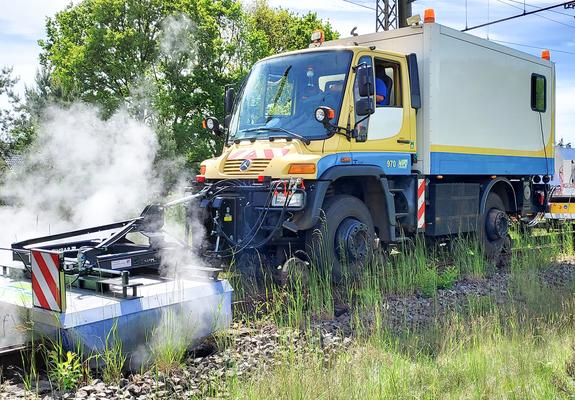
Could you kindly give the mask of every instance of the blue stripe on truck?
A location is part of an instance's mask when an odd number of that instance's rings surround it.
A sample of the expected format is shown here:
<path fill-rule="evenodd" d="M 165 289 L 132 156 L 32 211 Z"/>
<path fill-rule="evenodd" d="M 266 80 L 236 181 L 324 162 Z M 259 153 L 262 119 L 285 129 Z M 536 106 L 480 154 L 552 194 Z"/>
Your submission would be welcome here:
<path fill-rule="evenodd" d="M 327 155 L 323 157 L 318 161 L 317 168 L 317 176 L 319 177 L 330 168 L 336 166 L 365 165 L 372 165 L 380 167 L 387 175 L 407 175 L 411 173 L 411 157 L 410 153 L 364 152 L 344 152 Z M 351 158 L 351 162 L 341 162 L 342 157 Z"/>
<path fill-rule="evenodd" d="M 452 153 L 444 152 L 431 152 L 431 174 L 436 175 L 543 175 L 547 174 L 552 175 L 554 172 L 554 158 L 514 156 Z"/>

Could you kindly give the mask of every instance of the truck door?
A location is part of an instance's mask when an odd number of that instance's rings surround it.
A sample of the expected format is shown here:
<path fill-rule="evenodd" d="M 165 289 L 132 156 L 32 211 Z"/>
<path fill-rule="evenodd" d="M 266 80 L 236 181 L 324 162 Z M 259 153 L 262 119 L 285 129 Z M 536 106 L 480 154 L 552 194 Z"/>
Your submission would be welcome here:
<path fill-rule="evenodd" d="M 357 64 L 366 63 L 373 66 L 374 78 L 376 85 L 376 106 L 373 114 L 358 125 L 359 134 L 361 139 L 352 144 L 352 151 L 399 152 L 415 152 L 416 148 L 415 135 L 415 125 L 411 120 L 412 116 L 409 95 L 409 83 L 407 71 L 407 64 L 405 58 L 392 56 L 362 55 Z M 360 100 L 356 84 L 354 91 L 354 101 Z M 355 115 L 356 121 L 360 121 L 363 117 Z"/>

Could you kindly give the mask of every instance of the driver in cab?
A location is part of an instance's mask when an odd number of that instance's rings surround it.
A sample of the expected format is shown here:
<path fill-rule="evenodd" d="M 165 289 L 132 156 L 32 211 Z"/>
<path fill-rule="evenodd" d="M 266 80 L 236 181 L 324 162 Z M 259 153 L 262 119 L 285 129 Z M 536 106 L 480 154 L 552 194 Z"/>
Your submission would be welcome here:
<path fill-rule="evenodd" d="M 384 106 L 388 106 L 389 104 L 388 88 L 383 79 L 379 78 L 376 78 L 376 106 L 379 107 Z"/>

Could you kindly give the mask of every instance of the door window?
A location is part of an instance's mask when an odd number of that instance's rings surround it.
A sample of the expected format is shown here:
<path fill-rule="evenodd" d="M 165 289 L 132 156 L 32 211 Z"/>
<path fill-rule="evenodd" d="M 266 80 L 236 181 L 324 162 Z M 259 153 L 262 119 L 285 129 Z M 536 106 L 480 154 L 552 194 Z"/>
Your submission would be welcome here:
<path fill-rule="evenodd" d="M 382 59 L 375 58 L 375 65 L 376 89 L 376 103 L 377 107 L 383 107 L 387 106 L 396 107 L 402 107 L 401 85 L 399 64 Z"/>
<path fill-rule="evenodd" d="M 356 128 L 358 132 L 359 137 L 366 137 L 368 133 L 369 121 L 370 118 L 366 118 L 365 116 L 361 116 L 356 113 L 355 118 L 356 123 L 360 121 Z M 372 66 L 373 65 L 371 56 L 361 56 L 358 62 L 358 65 L 365 64 L 368 66 Z M 358 81 L 357 74 L 354 85 L 354 103 L 360 100 Z"/>
<path fill-rule="evenodd" d="M 368 140 L 378 140 L 387 139 L 395 136 L 400 133 L 403 123 L 402 93 L 401 88 L 400 69 L 400 65 L 396 62 L 384 59 L 375 58 L 375 62 L 376 102 L 376 108 L 374 113 L 370 118 L 370 124 L 368 128 Z"/>

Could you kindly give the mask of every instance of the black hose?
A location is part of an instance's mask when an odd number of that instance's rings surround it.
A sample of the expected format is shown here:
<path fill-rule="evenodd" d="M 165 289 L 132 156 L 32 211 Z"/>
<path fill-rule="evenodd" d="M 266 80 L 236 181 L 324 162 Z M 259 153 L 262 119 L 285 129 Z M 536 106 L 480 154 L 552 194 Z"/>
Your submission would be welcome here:
<path fill-rule="evenodd" d="M 217 221 L 214 220 L 216 226 L 218 230 L 218 234 L 224 237 L 224 238 L 229 244 L 237 248 L 232 248 L 226 250 L 227 255 L 231 255 L 240 251 L 246 248 L 256 236 L 264 222 L 266 216 L 270 209 L 270 205 L 272 197 L 273 192 L 279 185 L 280 182 L 277 182 L 275 187 L 271 187 L 264 207 L 266 212 L 261 213 L 255 223 L 253 227 L 247 235 L 247 239 L 242 243 L 236 242 L 225 233 L 222 228 Z M 222 253 L 225 251 L 216 251 L 216 254 Z M 239 249 L 236 249 L 240 246 L 243 246 Z"/>
<path fill-rule="evenodd" d="M 242 243 L 236 242 L 227 235 L 217 221 L 214 221 L 219 235 L 221 235 L 232 247 L 223 251 L 216 251 L 210 252 L 224 256 L 230 256 L 247 248 L 252 249 L 256 249 L 266 244 L 277 232 L 280 229 L 282 221 L 293 193 L 287 197 L 276 224 L 268 235 L 261 241 L 254 245 L 251 244 L 259 232 L 268 213 L 271 209 L 270 205 L 273 193 L 282 182 L 283 181 L 277 181 L 274 186 L 271 187 L 264 208 L 265 212 L 261 213 L 253 227 L 248 234 L 248 238 Z"/>

